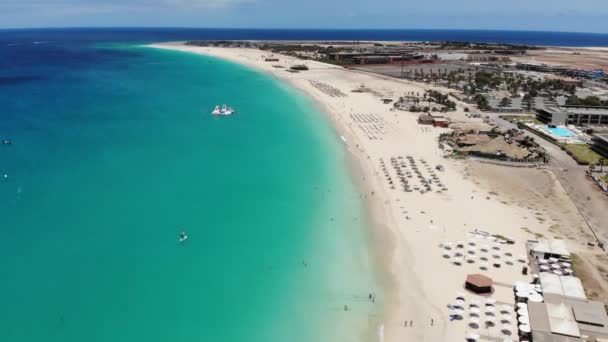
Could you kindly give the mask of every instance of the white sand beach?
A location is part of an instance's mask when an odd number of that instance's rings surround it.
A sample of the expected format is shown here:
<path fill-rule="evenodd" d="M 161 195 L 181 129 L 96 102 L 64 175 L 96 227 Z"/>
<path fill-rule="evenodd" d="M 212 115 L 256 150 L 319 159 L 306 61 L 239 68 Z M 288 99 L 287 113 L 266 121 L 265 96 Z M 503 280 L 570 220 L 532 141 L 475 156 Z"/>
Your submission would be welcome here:
<path fill-rule="evenodd" d="M 407 92 L 422 92 L 431 86 L 345 69 L 341 67 L 274 54 L 279 62 L 264 62 L 270 53 L 253 49 L 186 46 L 180 43 L 153 44 L 154 47 L 208 55 L 239 63 L 268 73 L 289 83 L 315 100 L 331 120 L 359 168 L 354 174 L 367 201 L 371 216 L 370 233 L 378 268 L 382 271 L 385 310 L 383 320 L 383 341 L 462 341 L 468 329 L 468 318 L 450 322 L 448 304 L 453 303 L 458 292 L 465 292 L 463 285 L 467 274 L 480 273 L 490 276 L 496 283 L 493 297 L 501 304 L 513 304 L 512 284 L 517 281 L 530 281 L 530 275 L 521 275 L 523 263 L 517 260 L 525 251 L 525 241 L 534 237 L 533 232 L 548 237 L 560 236 L 567 239 L 572 250 L 583 248 L 580 242 L 586 238 L 585 226 L 576 209 L 550 172 L 532 169 L 515 169 L 444 158 L 437 142 L 438 135 L 449 129 L 418 125 L 417 120 L 419 114 L 395 110 L 392 104 L 383 104 L 382 97 L 395 99 Z M 435 177 L 432 192 L 403 192 L 398 179 L 398 170 L 408 170 L 419 169 L 425 178 Z M 497 246 L 473 233 L 476 229 L 508 237 L 516 241 L 514 245 Z M 446 114 L 454 121 L 481 122 L 465 116 L 464 103 L 458 103 L 458 111 Z M 497 328 L 479 328 L 478 333 L 489 340 L 500 336 Z M 294 73 L 285 71 L 292 65 L 306 63 L 310 70 Z M 451 241 L 452 247 L 448 251 L 440 244 Z M 517 339 L 516 322 L 513 318 L 513 337 Z M 455 253 L 462 262 L 459 266 L 453 263 Z M 462 241 L 464 246 L 458 253 L 457 242 Z M 409 181 L 415 185 L 420 181 L 415 176 Z M 479 269 L 482 264 L 489 264 L 487 270 Z M 392 185 L 388 182 L 385 170 L 393 181 Z M 501 268 L 492 267 L 493 263 L 501 263 Z M 436 170 L 436 165 L 443 165 L 443 170 Z"/>

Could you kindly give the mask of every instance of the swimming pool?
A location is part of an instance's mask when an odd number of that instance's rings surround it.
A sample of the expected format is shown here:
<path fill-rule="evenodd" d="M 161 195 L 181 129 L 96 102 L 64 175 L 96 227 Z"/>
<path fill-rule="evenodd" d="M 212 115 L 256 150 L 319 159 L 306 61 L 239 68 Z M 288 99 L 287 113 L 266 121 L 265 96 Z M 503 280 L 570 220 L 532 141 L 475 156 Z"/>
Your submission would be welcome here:
<path fill-rule="evenodd" d="M 546 126 L 548 127 L 545 128 L 553 134 L 560 137 L 573 137 L 577 136 L 577 135 L 565 127 L 557 127 L 553 128 Z"/>

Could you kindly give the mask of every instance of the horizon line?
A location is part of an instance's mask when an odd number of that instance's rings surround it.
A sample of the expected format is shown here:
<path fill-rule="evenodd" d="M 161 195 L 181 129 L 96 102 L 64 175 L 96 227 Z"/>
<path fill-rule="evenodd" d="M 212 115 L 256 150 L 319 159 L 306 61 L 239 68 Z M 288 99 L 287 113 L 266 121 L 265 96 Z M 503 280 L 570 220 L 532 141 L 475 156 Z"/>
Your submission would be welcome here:
<path fill-rule="evenodd" d="M 372 31 L 481 31 L 504 32 L 527 32 L 550 33 L 585 34 L 598 35 L 603 35 L 608 36 L 608 32 L 569 31 L 511 29 L 479 28 L 364 28 L 321 28 L 299 27 L 218 27 L 177 26 L 49 26 L 43 27 L 0 27 L 0 31 L 35 30 L 57 30 L 62 29 L 66 30 L 87 29 L 97 29 L 101 30 L 108 29 L 170 29 L 227 30 L 284 30 L 317 31 L 355 31 L 359 30 Z"/>

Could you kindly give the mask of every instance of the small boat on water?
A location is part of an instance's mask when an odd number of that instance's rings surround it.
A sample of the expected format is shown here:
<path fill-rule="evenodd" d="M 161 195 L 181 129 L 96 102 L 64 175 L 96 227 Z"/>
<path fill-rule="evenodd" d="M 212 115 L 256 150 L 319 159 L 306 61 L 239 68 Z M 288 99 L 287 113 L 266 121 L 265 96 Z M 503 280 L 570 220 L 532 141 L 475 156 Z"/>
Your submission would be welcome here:
<path fill-rule="evenodd" d="M 232 115 L 235 111 L 233 108 L 229 107 L 225 104 L 224 103 L 220 109 L 220 106 L 215 106 L 215 108 L 212 112 L 211 114 L 214 115 L 222 115 L 227 116 Z"/>
<path fill-rule="evenodd" d="M 179 242 L 183 243 L 186 239 L 187 240 L 188 237 L 185 232 L 181 232 Z"/>

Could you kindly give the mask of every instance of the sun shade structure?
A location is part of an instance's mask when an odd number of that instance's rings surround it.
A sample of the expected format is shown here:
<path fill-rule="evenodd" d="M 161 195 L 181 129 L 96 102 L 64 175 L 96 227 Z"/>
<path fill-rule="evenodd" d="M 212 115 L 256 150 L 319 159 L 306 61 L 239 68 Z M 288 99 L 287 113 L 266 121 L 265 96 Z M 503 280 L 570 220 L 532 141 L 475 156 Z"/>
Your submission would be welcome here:
<path fill-rule="evenodd" d="M 540 273 L 540 281 L 544 294 L 551 294 L 580 299 L 587 299 L 580 279 L 570 276 L 561 276 L 549 273 Z"/>
<path fill-rule="evenodd" d="M 465 284 L 465 288 L 475 293 L 490 293 L 494 290 L 492 287 L 493 283 L 492 279 L 486 276 L 479 274 L 471 274 L 467 276 Z"/>

